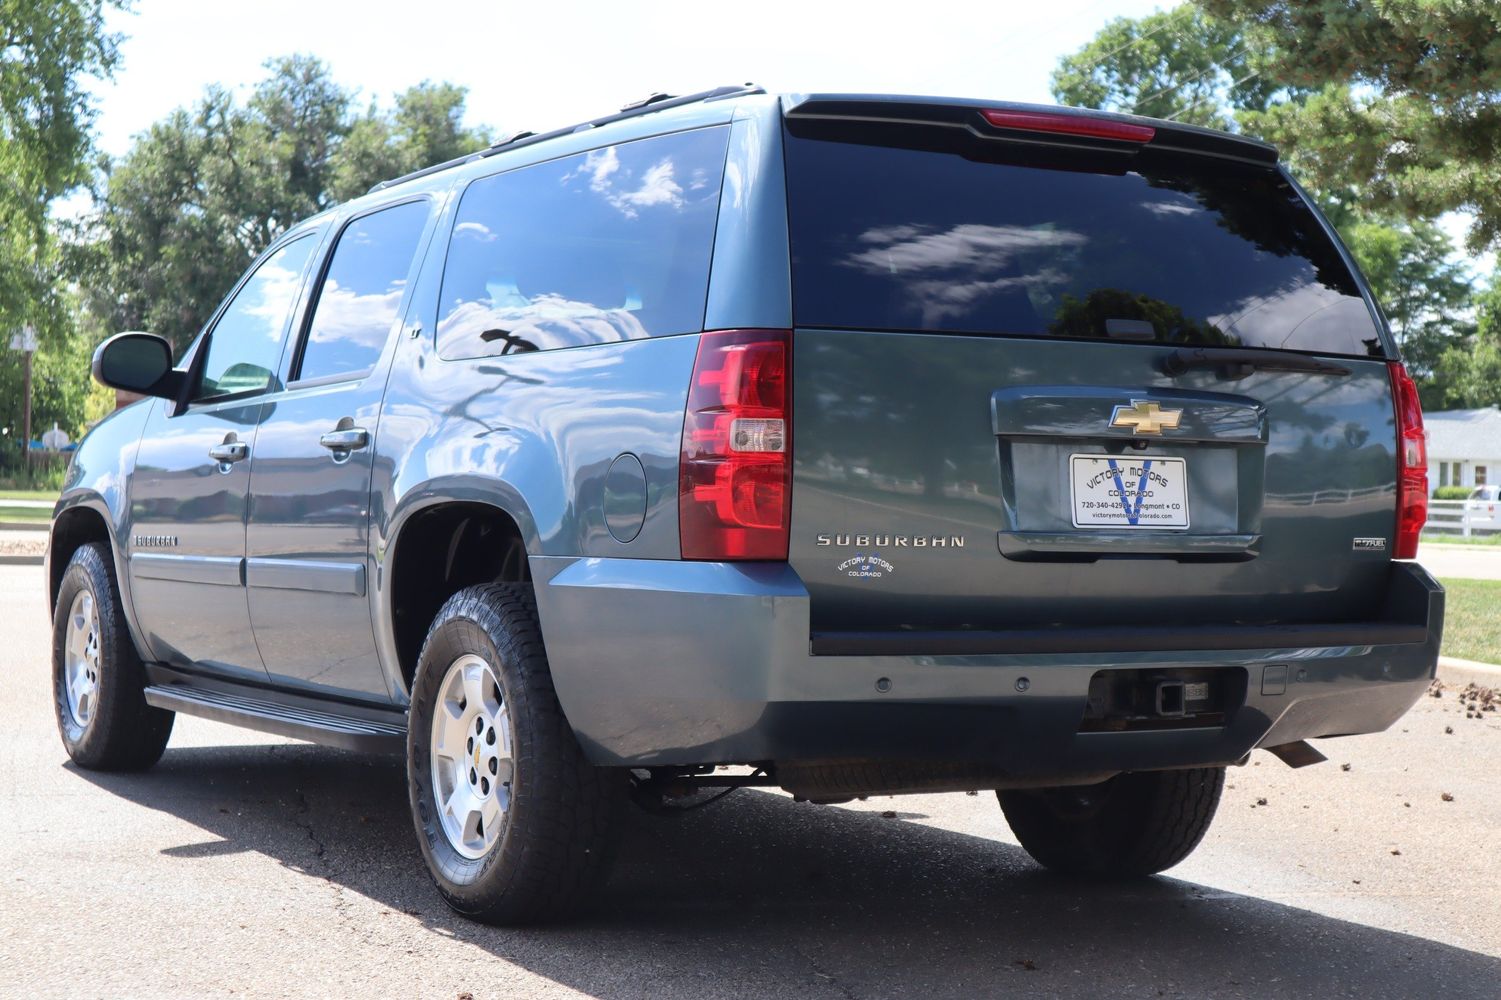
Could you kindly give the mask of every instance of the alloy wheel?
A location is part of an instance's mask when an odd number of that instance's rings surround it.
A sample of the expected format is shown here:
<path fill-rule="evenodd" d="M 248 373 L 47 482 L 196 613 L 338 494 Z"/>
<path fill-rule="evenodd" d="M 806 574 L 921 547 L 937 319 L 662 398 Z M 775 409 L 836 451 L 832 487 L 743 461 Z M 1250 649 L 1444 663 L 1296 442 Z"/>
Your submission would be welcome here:
<path fill-rule="evenodd" d="M 515 774 L 510 713 L 494 670 L 482 657 L 470 654 L 458 657 L 447 670 L 440 685 L 430 736 L 432 786 L 441 825 L 450 845 L 465 858 L 478 859 L 486 855 L 500 837 L 510 805 Z"/>

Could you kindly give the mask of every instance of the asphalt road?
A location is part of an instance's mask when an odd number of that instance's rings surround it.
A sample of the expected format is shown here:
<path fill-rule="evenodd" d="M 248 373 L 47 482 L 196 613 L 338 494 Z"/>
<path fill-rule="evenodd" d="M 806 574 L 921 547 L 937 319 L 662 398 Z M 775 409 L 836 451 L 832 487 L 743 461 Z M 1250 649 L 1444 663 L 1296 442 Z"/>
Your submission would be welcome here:
<path fill-rule="evenodd" d="M 921 796 L 819 808 L 754 790 L 676 818 L 632 817 L 617 870 L 596 913 L 570 926 L 516 931 L 480 927 L 449 915 L 424 874 L 406 809 L 399 765 L 182 718 L 162 764 L 142 776 L 88 774 L 67 763 L 49 709 L 47 633 L 39 567 L 0 566 L 0 713 L 7 737 L 0 744 L 0 996 L 11 997 L 505 997 L 831 997 L 1496 997 L 1501 994 L 1501 712 L 1467 720 L 1452 694 L 1425 700 L 1389 734 L 1323 742 L 1331 762 L 1294 772 L 1263 753 L 1233 772 L 1217 823 L 1198 852 L 1166 878 L 1100 887 L 1059 880 L 1036 869 L 1010 838 L 992 795 Z"/>

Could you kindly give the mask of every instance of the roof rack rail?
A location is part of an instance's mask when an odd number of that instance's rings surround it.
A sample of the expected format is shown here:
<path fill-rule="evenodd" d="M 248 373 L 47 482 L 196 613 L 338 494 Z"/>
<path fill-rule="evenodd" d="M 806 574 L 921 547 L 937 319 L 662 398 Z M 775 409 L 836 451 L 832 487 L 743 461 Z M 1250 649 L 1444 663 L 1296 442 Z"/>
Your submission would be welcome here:
<path fill-rule="evenodd" d="M 462 156 L 375 184 L 367 193 L 378 191 L 516 148 L 599 127 L 618 121 L 672 108 L 727 98 L 765 93 L 765 89 L 752 83 L 736 86 L 724 86 L 683 96 L 673 96 L 661 93 L 654 93 L 641 100 L 624 105 L 619 112 L 539 134 L 526 131 L 520 131 L 500 140 L 483 150 Z"/>

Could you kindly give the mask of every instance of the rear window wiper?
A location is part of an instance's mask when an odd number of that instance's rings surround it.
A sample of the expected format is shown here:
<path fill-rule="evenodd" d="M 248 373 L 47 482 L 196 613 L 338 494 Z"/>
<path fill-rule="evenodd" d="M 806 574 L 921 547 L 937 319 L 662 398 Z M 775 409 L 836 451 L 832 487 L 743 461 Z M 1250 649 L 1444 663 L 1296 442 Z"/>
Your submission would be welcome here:
<path fill-rule="evenodd" d="M 1244 378 L 1256 370 L 1289 371 L 1340 377 L 1352 374 L 1349 368 L 1317 358 L 1290 352 L 1241 348 L 1199 348 L 1177 348 L 1163 360 L 1162 369 L 1169 376 L 1181 375 L 1191 369 L 1211 367 L 1221 369 L 1223 377 L 1231 379 Z"/>

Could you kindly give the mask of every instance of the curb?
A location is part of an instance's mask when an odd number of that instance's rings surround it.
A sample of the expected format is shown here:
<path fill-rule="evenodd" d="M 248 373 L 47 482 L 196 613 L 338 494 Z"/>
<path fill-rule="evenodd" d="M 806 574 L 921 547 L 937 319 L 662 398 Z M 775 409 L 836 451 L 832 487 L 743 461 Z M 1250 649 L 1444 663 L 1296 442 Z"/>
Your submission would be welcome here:
<path fill-rule="evenodd" d="M 0 521 L 0 530 L 36 531 L 43 532 L 50 530 L 50 521 L 45 522 L 31 521 Z"/>
<path fill-rule="evenodd" d="M 1438 660 L 1437 678 L 1447 684 L 1462 686 L 1472 683 L 1479 687 L 1487 687 L 1501 689 L 1501 665 L 1492 664 L 1442 656 Z"/>
<path fill-rule="evenodd" d="M 44 564 L 45 559 L 43 555 L 40 554 L 36 555 L 0 555 L 0 565 L 35 565 L 39 566 Z"/>

